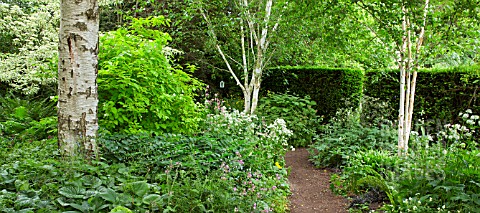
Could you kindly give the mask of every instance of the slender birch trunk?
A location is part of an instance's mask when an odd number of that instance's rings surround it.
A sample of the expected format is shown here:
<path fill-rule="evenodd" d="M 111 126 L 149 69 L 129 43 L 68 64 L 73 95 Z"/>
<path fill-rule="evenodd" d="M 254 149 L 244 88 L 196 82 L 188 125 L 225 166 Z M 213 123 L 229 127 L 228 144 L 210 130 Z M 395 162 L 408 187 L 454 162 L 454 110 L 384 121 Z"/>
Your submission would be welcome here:
<path fill-rule="evenodd" d="M 405 51 L 407 47 L 407 42 L 406 27 L 407 29 L 406 16 L 407 16 L 405 6 L 402 6 L 403 17 L 402 24 L 402 29 L 404 33 L 402 39 L 402 43 L 399 55 L 399 60 L 400 82 L 400 101 L 399 105 L 398 128 L 398 154 L 401 155 L 405 145 L 404 136 L 403 138 L 404 133 L 405 103 L 405 88 L 406 74 Z"/>
<path fill-rule="evenodd" d="M 97 116 L 97 107 L 98 103 L 97 84 L 98 62 L 97 58 L 98 52 L 98 45 L 99 17 L 97 0 L 61 0 L 61 19 L 59 37 L 58 94 L 58 137 L 59 149 L 64 156 L 75 156 L 80 155 L 90 159 L 97 156 L 98 148 L 96 143 L 96 139 L 98 127 Z"/>
<path fill-rule="evenodd" d="M 256 17 L 257 14 L 250 12 L 249 4 L 248 0 L 238 0 L 238 4 L 240 7 L 241 14 L 240 21 L 240 37 L 242 57 L 241 63 L 236 61 L 236 62 L 242 66 L 243 72 L 241 78 L 238 77 L 230 64 L 230 62 L 227 58 L 231 59 L 223 52 L 221 46 L 216 43 L 216 48 L 226 65 L 229 73 L 231 74 L 242 91 L 244 96 L 244 112 L 247 113 L 254 114 L 258 104 L 259 96 L 261 85 L 261 79 L 264 67 L 266 63 L 266 55 L 270 41 L 269 38 L 269 26 L 272 10 L 273 0 L 266 0 L 264 13 L 260 13 L 265 15 L 260 18 Z M 210 36 L 217 42 L 217 37 L 212 24 L 204 10 L 200 9 L 201 14 L 208 26 Z M 270 34 L 277 29 L 279 20 L 277 20 Z M 249 56 L 254 56 L 250 58 L 254 61 L 249 63 Z M 243 78 L 243 84 L 239 80 Z M 245 27 L 247 28 L 248 32 L 246 32 Z"/>
<path fill-rule="evenodd" d="M 398 154 L 402 155 L 407 153 L 412 123 L 416 85 L 417 71 L 420 67 L 418 60 L 420 56 L 425 32 L 426 21 L 427 11 L 428 13 L 429 0 L 426 0 L 423 10 L 423 15 L 422 20 L 423 22 L 420 27 L 420 32 L 415 43 L 415 57 L 413 57 L 412 46 L 412 40 L 411 21 L 407 10 L 402 6 L 403 17 L 402 24 L 402 29 L 404 33 L 402 40 L 402 44 L 399 57 L 400 83 L 400 101 L 398 123 L 399 121 L 398 130 Z"/>

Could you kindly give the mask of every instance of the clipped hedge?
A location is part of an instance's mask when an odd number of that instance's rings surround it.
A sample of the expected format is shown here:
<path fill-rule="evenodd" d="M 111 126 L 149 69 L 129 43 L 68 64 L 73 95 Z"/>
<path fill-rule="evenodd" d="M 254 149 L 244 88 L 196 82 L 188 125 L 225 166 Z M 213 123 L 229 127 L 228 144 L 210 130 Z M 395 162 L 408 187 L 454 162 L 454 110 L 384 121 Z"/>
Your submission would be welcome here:
<path fill-rule="evenodd" d="M 421 69 L 418 73 L 415 98 L 414 115 L 414 120 L 422 119 L 436 123 L 436 125 L 457 120 L 460 112 L 464 112 L 468 109 L 472 110 L 474 114 L 480 115 L 480 100 L 477 100 L 480 87 L 480 66 L 472 66 L 468 67 L 459 67 L 444 69 Z M 365 95 L 378 98 L 382 101 L 387 101 L 394 106 L 395 111 L 392 115 L 398 115 L 399 97 L 399 74 L 398 70 L 389 70 L 384 72 L 374 71 L 367 71 L 364 86 L 365 88 L 364 93 Z"/>
<path fill-rule="evenodd" d="M 280 93 L 290 93 L 301 97 L 308 96 L 318 104 L 315 107 L 317 114 L 324 117 L 323 121 L 327 121 L 334 116 L 338 108 L 344 107 L 347 100 L 354 106 L 358 106 L 362 93 L 364 76 L 363 71 L 350 69 L 314 67 L 293 67 L 288 66 L 269 69 L 264 78 L 262 84 L 262 91 L 265 93 L 271 92 Z"/>

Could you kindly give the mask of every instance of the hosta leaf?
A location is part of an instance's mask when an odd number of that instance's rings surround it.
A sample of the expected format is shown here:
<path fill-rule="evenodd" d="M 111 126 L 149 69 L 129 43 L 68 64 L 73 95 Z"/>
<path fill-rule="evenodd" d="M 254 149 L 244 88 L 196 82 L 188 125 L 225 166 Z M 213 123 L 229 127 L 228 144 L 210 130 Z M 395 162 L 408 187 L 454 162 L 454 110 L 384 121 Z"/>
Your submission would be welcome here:
<path fill-rule="evenodd" d="M 97 188 L 102 185 L 102 180 L 94 176 L 93 176 L 90 175 L 82 177 L 83 186 L 84 185 L 93 188 Z"/>
<path fill-rule="evenodd" d="M 27 196 L 23 195 L 19 195 L 15 202 L 16 207 L 31 207 L 35 206 L 35 203 L 38 199 L 38 197 L 34 198 L 30 198 Z"/>
<path fill-rule="evenodd" d="M 74 198 L 81 199 L 84 197 L 85 193 L 85 189 L 77 186 L 66 186 L 61 188 L 60 187 L 59 192 L 60 194 L 68 198 Z"/>
<path fill-rule="evenodd" d="M 74 208 L 81 211 L 82 212 L 88 212 L 89 209 L 90 211 L 90 207 L 87 201 L 83 201 L 81 205 L 73 203 L 70 203 L 69 205 Z"/>
<path fill-rule="evenodd" d="M 34 213 L 34 210 L 36 209 L 32 208 L 26 208 L 28 209 L 23 209 L 15 212 L 19 213 Z"/>
<path fill-rule="evenodd" d="M 166 196 L 161 196 L 157 194 L 150 194 L 146 196 L 143 199 L 143 203 L 148 204 L 156 203 L 157 204 L 163 204 L 163 200 L 165 197 Z"/>
<path fill-rule="evenodd" d="M 138 182 L 134 182 L 127 184 L 127 187 L 136 195 L 142 197 L 146 194 L 148 193 L 149 189 L 149 185 L 144 181 L 136 181 Z"/>
<path fill-rule="evenodd" d="M 109 188 L 105 188 L 100 191 L 99 196 L 105 200 L 110 202 L 115 203 L 117 199 L 117 193 L 113 190 Z"/>

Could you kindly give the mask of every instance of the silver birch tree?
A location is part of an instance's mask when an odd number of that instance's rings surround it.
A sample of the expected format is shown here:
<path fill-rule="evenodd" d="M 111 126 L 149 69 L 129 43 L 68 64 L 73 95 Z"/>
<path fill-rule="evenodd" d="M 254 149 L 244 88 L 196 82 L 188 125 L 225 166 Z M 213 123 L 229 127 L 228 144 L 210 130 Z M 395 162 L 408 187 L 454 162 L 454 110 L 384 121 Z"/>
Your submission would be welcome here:
<path fill-rule="evenodd" d="M 98 96 L 97 92 L 98 52 L 98 46 L 99 16 L 97 0 L 61 0 L 61 18 L 59 35 L 58 94 L 58 141 L 60 150 L 64 156 L 82 156 L 88 159 L 96 156 L 97 152 L 96 136 L 98 128 L 97 115 Z"/>
<path fill-rule="evenodd" d="M 408 150 L 408 143 L 411 131 L 416 83 L 417 71 L 420 67 L 420 62 L 427 18 L 427 14 L 429 10 L 429 0 L 417 1 L 358 1 L 357 4 L 367 12 L 380 27 L 376 32 L 373 28 L 369 28 L 374 34 L 378 36 L 380 31 L 384 31 L 384 35 L 381 39 L 383 43 L 387 44 L 393 41 L 393 45 L 396 52 L 397 64 L 400 74 L 400 84 L 398 124 L 398 154 L 403 156 Z M 397 12 L 400 12 L 400 17 Z M 398 26 L 399 22 L 401 26 Z"/>
<path fill-rule="evenodd" d="M 219 44 L 214 26 L 204 8 L 199 8 L 200 12 L 208 27 L 208 32 L 214 41 L 216 50 L 223 60 L 229 72 L 243 92 L 244 100 L 244 112 L 252 114 L 255 112 L 259 98 L 259 93 L 261 86 L 262 75 L 265 67 L 268 63 L 268 59 L 271 57 L 272 51 L 268 51 L 272 35 L 277 31 L 280 19 L 280 15 L 276 20 L 272 21 L 273 0 L 262 0 L 258 1 L 240 0 L 236 0 L 235 3 L 239 12 L 240 28 L 239 40 L 241 51 L 241 59 L 234 59 L 224 52 L 221 45 Z M 235 63 L 242 68 L 241 75 L 238 74 L 231 63 Z"/>
<path fill-rule="evenodd" d="M 423 15 L 419 26 L 412 26 L 412 17 L 410 11 L 402 4 L 402 11 L 403 15 L 402 22 L 402 31 L 403 33 L 401 47 L 398 53 L 398 65 L 400 72 L 400 101 L 398 123 L 398 154 L 400 155 L 405 154 L 408 150 L 408 143 L 411 131 L 416 83 L 417 73 L 419 66 L 418 60 L 421 53 L 421 48 L 423 44 L 427 14 L 429 5 L 429 0 L 425 0 L 423 7 Z M 412 30 L 420 31 L 416 36 L 412 36 Z M 415 47 L 415 52 L 411 49 Z"/>

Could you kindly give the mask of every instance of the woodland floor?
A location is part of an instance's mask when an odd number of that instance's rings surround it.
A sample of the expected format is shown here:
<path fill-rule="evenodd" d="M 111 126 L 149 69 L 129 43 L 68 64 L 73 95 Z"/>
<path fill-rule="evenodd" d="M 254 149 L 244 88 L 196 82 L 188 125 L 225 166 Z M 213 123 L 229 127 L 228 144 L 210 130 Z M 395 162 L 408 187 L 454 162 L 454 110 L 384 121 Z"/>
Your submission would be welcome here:
<path fill-rule="evenodd" d="M 315 168 L 308 160 L 308 151 L 304 148 L 299 148 L 294 151 L 288 151 L 285 158 L 286 160 L 286 166 L 291 168 L 289 178 L 292 194 L 289 199 L 290 201 L 290 207 L 291 213 L 343 213 L 347 212 L 348 201 L 344 198 L 333 194 L 330 189 L 330 178 L 331 172 Z"/>

